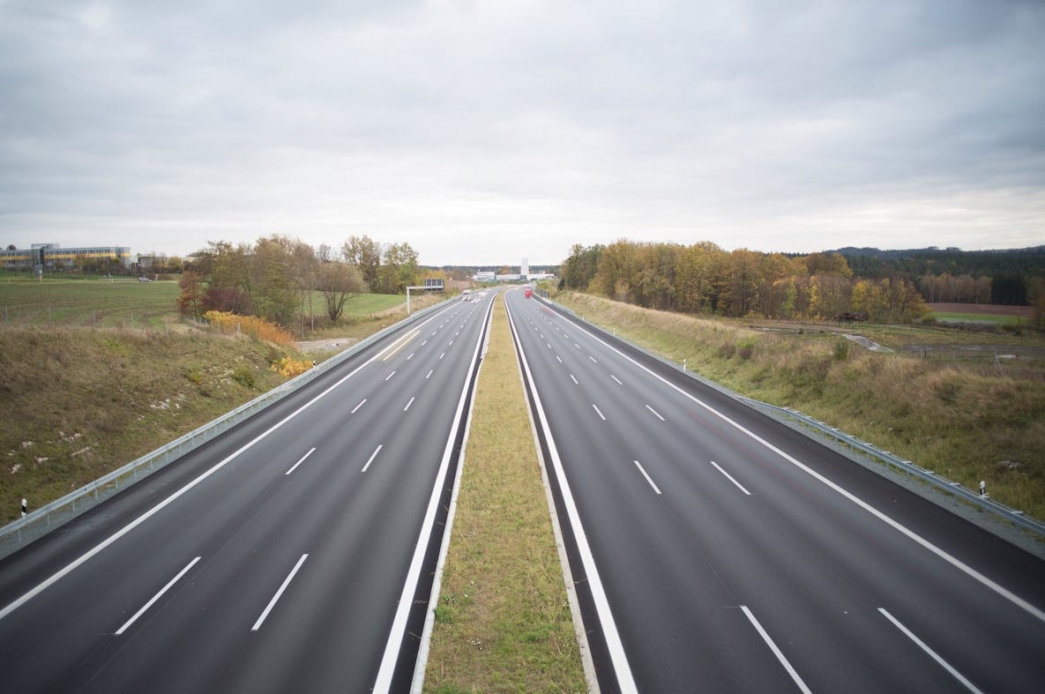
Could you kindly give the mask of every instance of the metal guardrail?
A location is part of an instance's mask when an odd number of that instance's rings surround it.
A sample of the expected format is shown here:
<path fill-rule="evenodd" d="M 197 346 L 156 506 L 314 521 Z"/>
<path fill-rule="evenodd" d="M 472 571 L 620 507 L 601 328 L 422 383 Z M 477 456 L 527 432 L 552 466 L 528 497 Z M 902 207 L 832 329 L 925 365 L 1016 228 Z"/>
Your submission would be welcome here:
<path fill-rule="evenodd" d="M 0 559 L 75 518 L 138 481 L 163 468 L 305 385 L 399 328 L 401 321 L 355 344 L 300 375 L 268 391 L 255 399 L 76 490 L 29 513 L 25 516 L 0 528 Z M 416 312 L 410 317 L 415 319 L 439 308 L 444 301 Z"/>
<path fill-rule="evenodd" d="M 791 408 L 780 407 L 742 396 L 687 369 L 685 364 L 680 365 L 657 354 L 625 340 L 634 349 L 675 369 L 679 372 L 747 405 L 785 418 L 789 418 L 817 431 L 839 443 L 885 464 L 886 469 L 893 468 L 928 483 L 945 494 L 951 494 L 996 517 L 1010 522 L 1032 533 L 1041 541 L 1045 541 L 1045 522 L 1026 515 L 1022 511 L 993 500 L 987 495 L 981 495 L 916 464 L 899 458 L 888 452 Z M 557 309 L 587 323 L 578 313 L 548 298 L 548 303 L 554 304 Z M 613 331 L 614 338 L 622 339 Z"/>
<path fill-rule="evenodd" d="M 946 492 L 954 495 L 988 512 L 992 513 L 1045 538 L 1045 523 L 1025 515 L 1023 511 L 1017 510 L 964 487 L 960 483 L 949 480 L 928 469 L 919 466 L 911 461 L 901 459 L 891 453 L 850 435 L 828 424 L 790 408 L 776 406 L 771 404 L 741 396 L 734 396 L 739 400 L 755 408 L 771 411 L 785 417 L 791 418 L 852 449 L 884 463 L 887 469 L 892 468 L 922 480 Z"/>

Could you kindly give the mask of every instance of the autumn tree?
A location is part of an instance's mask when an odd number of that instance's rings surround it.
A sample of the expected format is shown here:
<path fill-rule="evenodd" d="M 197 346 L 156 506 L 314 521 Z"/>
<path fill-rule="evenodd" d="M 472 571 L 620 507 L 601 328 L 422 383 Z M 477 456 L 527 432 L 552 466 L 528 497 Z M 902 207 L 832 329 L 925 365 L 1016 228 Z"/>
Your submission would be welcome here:
<path fill-rule="evenodd" d="M 352 296 L 366 291 L 366 286 L 362 279 L 362 275 L 356 266 L 340 262 L 327 262 L 319 265 L 318 278 L 318 288 L 324 298 L 328 316 L 332 322 L 337 322 L 343 314 L 345 302 Z"/>

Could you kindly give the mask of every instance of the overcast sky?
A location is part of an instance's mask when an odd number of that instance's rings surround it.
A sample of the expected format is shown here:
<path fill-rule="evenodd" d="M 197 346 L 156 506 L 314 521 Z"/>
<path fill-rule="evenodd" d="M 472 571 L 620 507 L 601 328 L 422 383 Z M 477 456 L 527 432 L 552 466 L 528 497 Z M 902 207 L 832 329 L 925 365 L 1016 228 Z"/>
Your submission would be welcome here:
<path fill-rule="evenodd" d="M 86 2 L 50 0 L 0 0 L 0 244 L 127 245 L 134 251 L 186 255 L 214 241 L 248 242 L 276 233 L 337 247 L 352 233 L 414 246 L 423 264 L 559 263 L 572 245 L 632 241 L 715 242 L 726 249 L 808 252 L 844 246 L 1006 248 L 1045 244 L 1045 2 L 1008 0 L 662 1 L 368 0 L 344 1 L 196 0 Z"/>

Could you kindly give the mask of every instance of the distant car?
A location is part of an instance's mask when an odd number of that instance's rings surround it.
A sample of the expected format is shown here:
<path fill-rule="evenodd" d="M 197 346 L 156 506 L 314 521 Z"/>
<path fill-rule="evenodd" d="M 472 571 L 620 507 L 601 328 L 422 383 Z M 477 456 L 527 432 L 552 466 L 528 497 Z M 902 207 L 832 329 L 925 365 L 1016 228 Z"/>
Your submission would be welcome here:
<path fill-rule="evenodd" d="M 528 288 L 525 291 L 525 297 L 527 298 L 531 298 L 532 296 L 532 289 Z"/>
<path fill-rule="evenodd" d="M 139 276 L 138 279 L 139 282 L 147 282 L 152 281 L 148 278 L 143 276 Z"/>

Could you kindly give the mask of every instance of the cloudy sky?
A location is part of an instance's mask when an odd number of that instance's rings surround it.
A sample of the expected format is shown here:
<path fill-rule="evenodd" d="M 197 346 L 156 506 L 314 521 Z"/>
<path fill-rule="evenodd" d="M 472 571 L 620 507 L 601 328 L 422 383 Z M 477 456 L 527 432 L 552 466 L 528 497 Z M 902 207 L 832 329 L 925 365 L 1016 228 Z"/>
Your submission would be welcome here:
<path fill-rule="evenodd" d="M 216 240 L 251 242 L 263 235 L 282 234 L 337 247 L 352 233 L 414 246 L 424 264 L 558 263 L 573 244 L 609 243 L 617 239 L 716 243 L 727 249 L 807 252 L 843 246 L 1006 248 L 1045 244 L 1045 7 L 1043 0 L 730 0 L 724 1 L 416 0 L 167 0 L 0 0 L 0 244 L 127 245 L 134 251 L 186 255 Z"/>

